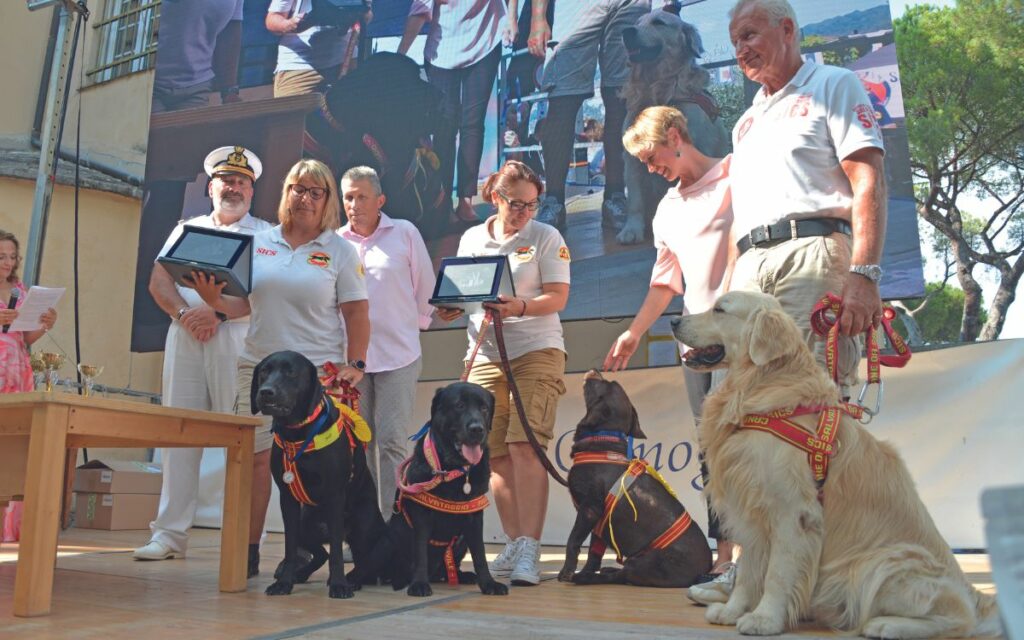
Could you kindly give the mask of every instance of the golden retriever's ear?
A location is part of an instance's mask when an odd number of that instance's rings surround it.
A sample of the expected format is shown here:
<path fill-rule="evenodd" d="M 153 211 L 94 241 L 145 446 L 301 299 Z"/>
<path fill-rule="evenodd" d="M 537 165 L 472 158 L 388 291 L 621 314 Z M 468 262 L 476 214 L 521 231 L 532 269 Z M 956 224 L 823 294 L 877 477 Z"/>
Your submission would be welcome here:
<path fill-rule="evenodd" d="M 683 57 L 684 61 L 691 61 L 696 64 L 695 59 L 702 57 L 704 50 L 701 37 L 697 29 L 692 25 L 684 21 L 682 29 L 682 36 L 684 45 L 683 50 Z"/>
<path fill-rule="evenodd" d="M 749 322 L 748 352 L 752 362 L 757 366 L 762 366 L 774 360 L 792 352 L 799 347 L 794 344 L 797 339 L 792 319 L 782 311 L 758 309 Z"/>

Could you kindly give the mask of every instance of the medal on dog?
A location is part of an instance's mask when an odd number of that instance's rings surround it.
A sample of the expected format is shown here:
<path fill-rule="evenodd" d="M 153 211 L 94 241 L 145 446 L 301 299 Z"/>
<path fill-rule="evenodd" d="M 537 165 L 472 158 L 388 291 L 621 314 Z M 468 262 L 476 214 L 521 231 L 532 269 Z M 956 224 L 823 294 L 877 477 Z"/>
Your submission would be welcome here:
<path fill-rule="evenodd" d="M 467 475 L 463 486 L 463 490 L 464 494 L 469 495 L 471 492 L 471 485 L 469 481 L 468 475 Z"/>
<path fill-rule="evenodd" d="M 282 479 L 285 484 L 291 484 L 295 479 L 295 475 L 291 471 L 287 471 L 282 474 Z"/>

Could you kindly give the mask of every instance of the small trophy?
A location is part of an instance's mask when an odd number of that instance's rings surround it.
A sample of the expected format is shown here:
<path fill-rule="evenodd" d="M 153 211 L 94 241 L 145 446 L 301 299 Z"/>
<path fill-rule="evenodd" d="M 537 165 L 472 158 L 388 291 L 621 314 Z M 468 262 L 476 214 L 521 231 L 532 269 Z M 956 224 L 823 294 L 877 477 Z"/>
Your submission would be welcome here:
<path fill-rule="evenodd" d="M 87 397 L 91 395 L 94 384 L 94 379 L 100 375 L 103 371 L 103 366 L 99 366 L 83 364 L 77 364 L 77 369 L 84 381 L 83 396 Z"/>
<path fill-rule="evenodd" d="M 35 388 L 42 384 L 46 376 L 45 364 L 42 359 L 40 352 L 36 352 L 31 355 L 30 364 L 34 373 L 33 378 L 33 388 Z"/>
<path fill-rule="evenodd" d="M 65 355 L 51 352 L 43 352 L 40 354 L 44 367 L 45 379 L 47 392 L 51 392 L 54 384 L 57 382 L 58 376 L 57 370 L 64 364 L 65 359 Z"/>

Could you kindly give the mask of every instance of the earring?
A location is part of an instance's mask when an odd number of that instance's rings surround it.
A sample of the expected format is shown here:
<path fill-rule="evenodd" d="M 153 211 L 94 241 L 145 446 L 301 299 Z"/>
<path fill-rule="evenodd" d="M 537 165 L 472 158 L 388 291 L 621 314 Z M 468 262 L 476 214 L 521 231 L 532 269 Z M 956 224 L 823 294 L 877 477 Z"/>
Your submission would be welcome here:
<path fill-rule="evenodd" d="M 675 150 L 675 156 L 676 158 L 680 158 L 681 156 L 681 152 L 677 150 L 676 152 Z"/>

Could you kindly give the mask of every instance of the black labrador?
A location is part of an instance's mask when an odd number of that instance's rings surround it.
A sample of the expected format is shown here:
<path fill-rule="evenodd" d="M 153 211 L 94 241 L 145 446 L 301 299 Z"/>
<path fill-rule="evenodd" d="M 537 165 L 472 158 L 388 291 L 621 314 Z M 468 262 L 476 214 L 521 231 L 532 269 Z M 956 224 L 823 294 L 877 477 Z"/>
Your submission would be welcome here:
<path fill-rule="evenodd" d="M 455 570 L 468 548 L 472 558 L 475 572 L 458 572 L 459 584 L 476 582 L 484 595 L 506 595 L 509 587 L 494 580 L 489 571 L 483 540 L 483 510 L 460 514 L 432 508 L 412 499 L 400 488 L 397 494 L 396 509 L 388 524 L 388 543 L 379 545 L 374 553 L 375 561 L 370 566 L 389 566 L 387 573 L 395 590 L 406 588 L 409 596 L 428 596 L 432 594 L 431 579 L 436 581 L 445 577 L 445 543 L 453 544 Z M 474 383 L 456 382 L 438 390 L 433 398 L 428 431 L 417 443 L 400 482 L 404 487 L 419 485 L 449 472 L 469 469 L 465 474 L 442 482 L 429 490 L 430 495 L 450 504 L 468 504 L 481 499 L 488 492 L 490 473 L 487 439 L 494 410 L 494 397 L 489 391 Z M 436 453 L 437 469 L 430 464 L 427 448 Z"/>
<path fill-rule="evenodd" d="M 687 587 L 711 568 L 711 552 L 703 532 L 695 522 L 689 522 L 683 506 L 658 479 L 647 473 L 639 474 L 628 486 L 629 499 L 637 510 L 636 515 L 623 496 L 609 518 L 606 514 L 606 497 L 618 491 L 628 463 L 627 437 L 646 438 L 639 425 L 637 413 L 622 387 L 617 382 L 605 380 L 596 370 L 585 375 L 584 390 L 586 414 L 576 427 L 572 452 L 575 460 L 568 477 L 570 493 L 577 508 L 577 516 L 566 545 L 566 558 L 558 577 L 560 581 L 581 584 L 624 584 L 659 587 Z M 614 541 L 625 560 L 622 568 L 601 568 L 603 552 L 610 540 L 609 525 L 614 529 Z M 585 567 L 575 574 L 580 547 L 590 534 L 591 545 Z M 685 531 L 669 543 L 672 532 L 677 532 L 685 526 Z M 598 536 L 593 533 L 598 523 L 602 523 Z"/>
<path fill-rule="evenodd" d="M 313 442 L 312 437 L 336 428 L 339 412 L 319 380 L 316 367 L 300 353 L 279 350 L 263 359 L 254 370 L 251 391 L 251 411 L 273 416 L 273 431 L 276 436 L 270 459 L 271 473 L 280 493 L 280 503 L 285 531 L 285 556 L 275 573 L 275 581 L 266 590 L 267 595 L 286 595 L 291 593 L 295 583 L 303 583 L 327 561 L 329 565 L 329 597 L 334 598 L 351 598 L 362 583 L 376 580 L 376 576 L 368 574 L 363 568 L 376 542 L 386 534 L 386 525 L 380 512 L 375 485 L 368 469 L 364 446 L 349 439 L 349 434 L 340 432 L 335 440 L 322 448 L 301 452 L 303 443 Z M 347 541 L 353 553 L 354 570 L 346 577 L 342 552 L 342 541 Z M 293 493 L 294 488 L 299 497 L 307 497 L 312 504 L 303 504 Z M 296 449 L 290 456 L 278 443 Z M 329 555 L 322 547 L 326 542 L 331 546 Z M 286 457 L 294 461 L 294 467 L 286 462 Z M 311 556 L 307 562 L 302 554 Z"/>

